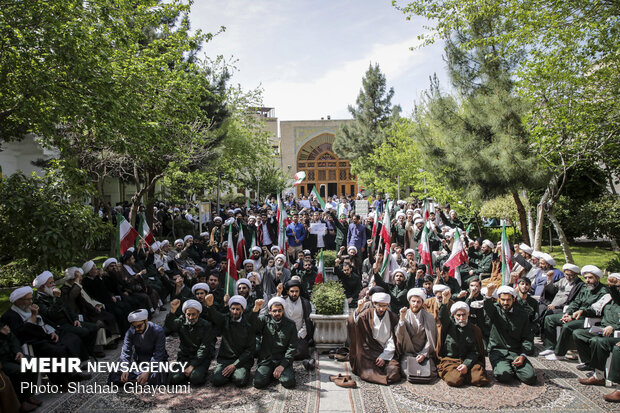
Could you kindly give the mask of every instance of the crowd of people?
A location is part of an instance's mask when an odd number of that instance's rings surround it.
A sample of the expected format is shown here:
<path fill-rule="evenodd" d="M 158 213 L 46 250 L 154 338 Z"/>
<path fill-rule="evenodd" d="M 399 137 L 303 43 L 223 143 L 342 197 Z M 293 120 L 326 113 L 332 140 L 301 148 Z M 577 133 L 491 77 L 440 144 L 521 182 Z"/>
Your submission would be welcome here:
<path fill-rule="evenodd" d="M 89 358 L 102 356 L 102 351 L 122 342 L 121 361 L 168 361 L 166 341 L 178 336 L 177 360 L 189 363 L 182 373 L 145 372 L 133 371 L 109 375 L 109 382 L 118 383 L 203 385 L 208 379 L 215 385 L 253 386 L 261 390 L 276 380 L 288 389 L 296 386 L 293 361 L 301 361 L 306 369 L 315 368 L 311 294 L 318 281 L 317 254 L 324 249 L 338 251 L 333 274 L 341 282 L 351 311 L 347 343 L 337 351 L 339 360 L 349 360 L 353 372 L 362 380 L 387 385 L 405 380 L 417 383 L 432 383 L 438 377 L 451 386 L 487 386 L 486 357 L 496 380 L 505 383 L 516 379 L 530 386 L 538 382 L 537 374 L 529 358 L 537 356 L 533 338 L 540 334 L 545 349 L 537 355 L 552 360 L 564 359 L 574 347 L 581 362 L 575 367 L 590 374 L 578 380 L 584 385 L 605 385 L 605 379 L 620 384 L 620 294 L 620 274 L 608 274 L 608 286 L 601 283 L 603 272 L 596 266 L 567 264 L 558 269 L 552 256 L 523 244 L 511 246 L 512 270 L 508 283 L 500 275 L 499 250 L 490 240 L 470 238 L 458 214 L 449 207 L 430 209 L 417 202 L 374 200 L 363 217 L 355 209 L 354 198 L 331 199 L 322 207 L 318 201 L 287 197 L 279 206 L 275 199 L 253 206 L 231 205 L 209 219 L 204 227 L 171 242 L 163 238 L 148 245 L 141 239 L 119 257 L 107 258 L 99 269 L 92 260 L 66 270 L 60 289 L 49 270 L 35 277 L 32 287 L 19 287 L 10 295 L 11 307 L 0 319 L 0 363 L 10 379 L 23 412 L 33 410 L 40 402 L 30 394 L 21 392 L 20 382 L 33 380 L 32 374 L 20 372 L 21 346 L 28 343 L 36 356 Z M 238 240 L 241 232 L 245 245 L 234 288 L 227 288 L 231 262 L 227 259 L 228 239 Z M 468 258 L 455 269 L 446 265 L 458 235 Z M 60 385 L 89 378 L 81 374 L 50 373 L 49 381 Z M 355 387 L 353 376 L 340 375 L 330 378 L 341 387 Z M 157 311 L 166 312 L 163 327 L 150 320 Z M 169 205 L 156 204 L 155 219 L 168 213 Z M 620 388 L 615 388 L 604 400 L 620 402 Z M 422 258 L 422 242 L 431 254 L 431 262 Z M 281 228 L 277 217 L 286 214 L 288 222 Z M 388 216 L 389 240 L 382 226 Z M 607 358 L 611 357 L 611 368 L 606 371 Z M 215 359 L 213 374 L 208 371 Z"/>

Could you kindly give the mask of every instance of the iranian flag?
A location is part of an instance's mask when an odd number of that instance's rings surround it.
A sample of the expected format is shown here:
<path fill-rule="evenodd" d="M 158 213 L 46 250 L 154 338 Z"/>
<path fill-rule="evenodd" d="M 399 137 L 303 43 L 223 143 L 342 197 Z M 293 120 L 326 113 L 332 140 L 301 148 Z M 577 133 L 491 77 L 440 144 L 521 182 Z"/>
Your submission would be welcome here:
<path fill-rule="evenodd" d="M 324 201 L 319 194 L 316 188 L 316 186 L 314 186 L 311 193 L 315 196 L 317 200 L 321 207 L 321 209 L 325 209 L 325 205 L 326 205 Z"/>
<path fill-rule="evenodd" d="M 254 231 L 252 234 L 252 238 L 250 248 L 250 250 L 255 247 L 256 247 L 257 243 L 256 242 L 256 234 Z"/>
<path fill-rule="evenodd" d="M 129 248 L 133 246 L 135 242 L 139 235 L 138 233 L 124 217 L 119 213 L 117 213 L 117 256 L 120 258 L 125 252 Z"/>
<path fill-rule="evenodd" d="M 283 207 L 279 193 L 277 196 L 277 209 L 278 231 L 278 246 L 280 249 L 280 253 L 284 254 L 287 247 L 286 230 L 287 220 L 287 216 L 286 212 Z"/>
<path fill-rule="evenodd" d="M 467 262 L 468 258 L 465 248 L 461 239 L 461 235 L 458 229 L 459 228 L 455 228 L 454 236 L 453 237 L 454 241 L 452 247 L 452 251 L 450 256 L 444 265 L 450 267 L 449 276 L 456 278 L 460 285 L 462 281 L 460 274 L 457 269 L 457 267 L 466 262 Z"/>
<path fill-rule="evenodd" d="M 322 248 L 319 257 L 318 271 L 315 280 L 315 284 L 318 284 L 323 283 L 324 265 L 323 253 L 323 249 Z"/>
<path fill-rule="evenodd" d="M 433 275 L 432 261 L 432 257 L 429 243 L 430 233 L 428 225 L 425 225 L 423 230 L 418 248 L 422 263 L 426 265 L 428 274 Z"/>
<path fill-rule="evenodd" d="M 386 245 L 385 243 L 384 256 L 381 268 L 379 274 L 387 284 L 388 283 L 390 282 L 389 277 L 389 272 L 387 271 L 390 259 L 390 250 L 387 243 Z M 378 251 L 382 250 L 381 249 L 381 245 L 379 245 L 379 247 Z"/>
<path fill-rule="evenodd" d="M 238 278 L 236 265 L 236 261 L 235 254 L 233 249 L 232 223 L 229 224 L 228 238 L 227 257 L 227 272 L 225 286 L 225 292 L 231 296 L 235 295 L 235 284 Z"/>
<path fill-rule="evenodd" d="M 510 274 L 512 270 L 513 266 L 512 259 L 512 253 L 510 249 L 509 241 L 506 232 L 505 221 L 503 221 L 502 224 L 501 247 L 500 252 L 501 266 L 503 285 L 508 285 L 510 282 Z"/>
<path fill-rule="evenodd" d="M 389 203 L 385 207 L 382 225 L 380 235 L 383 239 L 386 246 L 386 251 L 389 252 L 391 245 L 391 228 L 390 207 Z M 389 254 L 385 254 L 386 256 Z"/>
<path fill-rule="evenodd" d="M 429 217 L 430 213 L 434 213 L 435 211 L 434 203 L 431 201 L 425 198 L 424 200 L 423 207 L 423 217 L 426 221 Z"/>
<path fill-rule="evenodd" d="M 305 178 L 306 177 L 306 173 L 303 171 L 299 171 L 294 176 L 294 178 L 295 182 L 293 183 L 293 187 L 294 186 L 300 185 Z"/>
<path fill-rule="evenodd" d="M 236 246 L 236 269 L 239 270 L 242 268 L 243 262 L 245 259 L 245 240 L 243 235 L 243 231 L 242 224 L 240 224 L 238 234 Z"/>
<path fill-rule="evenodd" d="M 137 229 L 138 233 L 146 243 L 149 247 L 155 240 L 154 236 L 146 220 L 145 213 L 138 214 L 138 227 Z"/>

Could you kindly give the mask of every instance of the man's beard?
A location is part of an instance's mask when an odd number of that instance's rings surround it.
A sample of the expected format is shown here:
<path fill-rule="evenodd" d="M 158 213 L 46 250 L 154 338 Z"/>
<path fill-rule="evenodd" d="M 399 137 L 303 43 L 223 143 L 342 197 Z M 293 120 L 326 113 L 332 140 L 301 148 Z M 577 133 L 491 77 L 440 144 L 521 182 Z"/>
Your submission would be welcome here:
<path fill-rule="evenodd" d="M 237 321 L 241 318 L 241 314 L 236 315 L 231 313 L 231 317 L 232 321 Z"/>
<path fill-rule="evenodd" d="M 19 309 L 25 312 L 30 312 L 30 306 L 26 304 L 22 304 L 22 305 L 15 304 Z"/>
<path fill-rule="evenodd" d="M 592 285 L 594 284 L 586 284 L 586 287 L 591 291 L 595 289 L 598 285 L 599 284 Z"/>
<path fill-rule="evenodd" d="M 458 322 L 460 321 L 455 322 L 459 325 L 457 326 L 464 327 L 468 324 L 468 323 L 467 319 L 466 321 Z"/>
<path fill-rule="evenodd" d="M 275 264 L 275 268 L 278 270 L 282 270 L 284 268 L 284 264 L 281 265 Z"/>
<path fill-rule="evenodd" d="M 290 296 L 289 295 L 289 299 L 293 302 L 295 302 L 299 299 L 299 295 L 294 297 Z"/>
<path fill-rule="evenodd" d="M 53 288 L 45 286 L 44 286 L 40 288 L 40 291 L 47 295 L 52 296 L 53 296 Z"/>

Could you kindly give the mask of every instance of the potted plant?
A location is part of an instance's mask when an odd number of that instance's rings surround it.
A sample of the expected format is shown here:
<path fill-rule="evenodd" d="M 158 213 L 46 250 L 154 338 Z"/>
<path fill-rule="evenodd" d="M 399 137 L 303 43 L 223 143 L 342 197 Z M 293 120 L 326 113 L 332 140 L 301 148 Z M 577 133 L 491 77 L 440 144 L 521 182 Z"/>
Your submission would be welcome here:
<path fill-rule="evenodd" d="M 318 350 L 328 350 L 334 347 L 338 347 L 343 345 L 347 339 L 347 330 L 348 308 L 343 286 L 338 281 L 328 281 L 321 284 L 315 285 L 312 292 L 311 301 L 316 309 L 316 314 L 311 314 L 310 317 L 315 326 L 314 337 L 315 345 Z"/>
<path fill-rule="evenodd" d="M 331 280 L 335 280 L 338 278 L 334 274 L 335 261 L 337 257 L 337 252 L 330 250 L 323 250 L 323 256 L 325 268 L 324 269 L 324 278 L 326 281 Z"/>

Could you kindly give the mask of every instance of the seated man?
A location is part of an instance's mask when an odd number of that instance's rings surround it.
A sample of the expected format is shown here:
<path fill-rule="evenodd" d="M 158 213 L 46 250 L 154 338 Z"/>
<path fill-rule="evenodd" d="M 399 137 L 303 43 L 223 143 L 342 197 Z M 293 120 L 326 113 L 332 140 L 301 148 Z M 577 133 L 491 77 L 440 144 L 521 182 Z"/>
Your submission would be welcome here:
<path fill-rule="evenodd" d="M 539 323 L 542 330 L 544 319 L 547 315 L 562 313 L 564 306 L 571 303 L 584 285 L 583 281 L 579 278 L 580 268 L 573 264 L 565 263 L 562 268 L 564 272 L 564 277 L 553 283 L 554 273 L 549 271 L 547 277 L 547 283 L 544 288 L 539 304 L 539 313 L 540 311 Z"/>
<path fill-rule="evenodd" d="M 451 291 L 451 300 L 456 301 L 460 298 L 466 298 L 466 293 L 461 291 L 461 287 L 458 281 L 453 277 L 449 275 L 450 268 L 446 266 L 443 266 L 439 274 L 437 281 L 437 285 L 445 285 L 449 287 Z M 468 285 L 468 281 L 463 285 Z"/>
<path fill-rule="evenodd" d="M 166 343 L 164 331 L 162 327 L 155 323 L 148 321 L 148 312 L 145 308 L 131 312 L 128 316 L 130 327 L 125 334 L 122 350 L 121 349 L 120 361 L 128 363 L 155 362 L 166 362 L 168 359 L 168 354 L 165 347 Z M 168 380 L 168 374 L 164 372 L 143 372 L 136 370 L 135 371 L 119 372 L 111 372 L 108 378 L 108 383 L 114 383 L 119 385 L 129 382 L 136 382 L 141 385 L 146 384 L 154 385 L 167 384 Z"/>
<path fill-rule="evenodd" d="M 608 377 L 606 378 L 616 384 L 616 389 L 611 393 L 604 395 L 604 400 L 611 402 L 620 403 L 620 342 L 613 347 L 611 358 L 611 363 Z"/>
<path fill-rule="evenodd" d="M 573 336 L 582 364 L 576 367 L 580 370 L 594 370 L 594 374 L 586 379 L 579 379 L 580 383 L 586 385 L 605 385 L 605 377 L 604 373 L 606 360 L 616 344 L 620 342 L 620 338 L 614 337 L 614 331 L 620 329 L 620 291 L 617 290 L 620 286 L 620 273 L 609 274 L 608 280 L 610 293 L 605 295 L 592 306 L 584 311 L 583 317 L 602 317 L 600 327 L 603 330 L 599 333 L 591 333 L 589 329 L 578 329 L 573 332 Z"/>
<path fill-rule="evenodd" d="M 257 315 L 265 303 L 263 299 L 256 300 L 251 319 L 255 332 L 262 337 L 257 369 L 254 378 L 254 388 L 261 389 L 267 387 L 273 379 L 277 380 L 286 388 L 294 388 L 296 384 L 293 362 L 297 347 L 298 335 L 295 323 L 284 316 L 285 310 L 285 299 L 276 296 L 270 299 L 268 306 L 269 314 L 264 316 Z"/>
<path fill-rule="evenodd" d="M 0 370 L 4 372 L 9 378 L 19 401 L 22 405 L 21 411 L 28 411 L 33 410 L 43 402 L 35 398 L 30 390 L 30 383 L 37 383 L 37 374 L 29 371 L 21 372 L 21 359 L 25 357 L 21 349 L 21 345 L 17 337 L 11 331 L 8 325 L 0 320 Z M 21 383 L 26 383 L 23 387 Z M 0 403 L 0 408 L 2 407 L 2 403 Z M 1 385 L 0 388 L 5 387 Z"/>
<path fill-rule="evenodd" d="M 314 330 L 314 325 L 310 319 L 310 315 L 313 311 L 309 300 L 301 296 L 301 282 L 294 278 L 286 283 L 281 289 L 279 285 L 278 295 L 284 292 L 285 296 L 285 316 L 295 323 L 298 333 L 298 341 L 296 353 L 294 357 L 295 360 L 304 360 L 304 367 L 309 370 L 314 366 L 314 360 L 310 358 L 309 343 L 313 338 Z"/>
<path fill-rule="evenodd" d="M 493 250 L 495 247 L 493 243 L 489 240 L 485 239 L 482 243 L 479 253 L 474 247 L 470 247 L 468 252 L 469 260 L 469 266 L 462 266 L 468 271 L 468 275 L 463 273 L 461 274 L 463 278 L 463 282 L 467 285 L 470 278 L 475 276 L 482 280 L 487 277 L 492 272 Z"/>
<path fill-rule="evenodd" d="M 575 300 L 570 303 L 564 314 L 553 314 L 546 317 L 544 323 L 544 342 L 545 350 L 538 354 L 545 357 L 549 360 L 556 360 L 567 353 L 572 335 L 575 330 L 584 328 L 584 321 L 583 312 L 607 293 L 606 287 L 599 282 L 603 274 L 601 270 L 595 266 L 591 265 L 586 265 L 580 270 L 585 280 L 586 288 L 582 288 Z M 556 326 L 562 326 L 559 339 L 556 339 Z"/>
<path fill-rule="evenodd" d="M 436 370 L 434 360 L 437 337 L 437 327 L 434 317 L 423 308 L 426 293 L 420 288 L 409 289 L 407 296 L 409 301 L 409 308 L 403 307 L 399 310 L 400 319 L 396 328 L 396 338 L 398 345 L 398 349 L 401 356 L 401 363 L 405 375 L 407 374 L 408 360 L 414 357 L 418 363 L 423 363 L 426 359 L 431 365 L 432 376 L 436 378 Z M 450 296 L 450 290 L 445 290 L 446 295 Z"/>
<path fill-rule="evenodd" d="M 97 353 L 94 350 L 98 328 L 95 323 L 79 321 L 77 314 L 73 313 L 60 297 L 62 292 L 55 287 L 54 277 L 52 273 L 48 271 L 44 271 L 33 282 L 34 286 L 38 289 L 34 299 L 34 304 L 39 307 L 39 313 L 45 323 L 51 325 L 57 330 L 74 334 L 78 336 L 83 344 L 80 347 L 81 352 L 80 359 L 87 360 L 89 354 L 97 357 L 101 357 L 105 355 L 100 349 Z"/>
<path fill-rule="evenodd" d="M 171 301 L 175 299 L 179 299 L 182 303 L 187 300 L 192 298 L 192 291 L 185 284 L 183 276 L 180 274 L 175 274 L 173 279 L 175 287 L 171 295 Z"/>
<path fill-rule="evenodd" d="M 537 333 L 538 314 L 539 306 L 539 302 L 534 298 L 530 294 L 531 282 L 527 277 L 523 277 L 518 280 L 517 290 L 516 305 L 519 305 L 529 315 L 530 325 L 535 336 Z M 527 355 L 531 355 L 534 353 L 530 353 Z"/>
<path fill-rule="evenodd" d="M 434 297 L 429 298 L 425 300 L 424 305 L 424 309 L 433 316 L 439 328 L 440 323 L 438 315 L 439 311 L 439 306 L 444 302 L 444 298 L 443 291 L 451 291 L 447 285 L 439 284 L 434 284 L 433 289 Z M 451 299 L 445 304 L 450 306 L 455 302 Z"/>
<path fill-rule="evenodd" d="M 389 384 L 398 382 L 401 378 L 400 371 L 399 355 L 396 345 L 396 338 L 394 332 L 394 328 L 398 322 L 398 316 L 387 309 L 390 303 L 390 295 L 385 293 L 374 293 L 371 298 L 374 307 L 366 307 L 365 300 L 360 300 L 356 310 L 348 321 L 354 325 L 355 349 L 351 349 L 350 356 L 354 354 L 355 360 L 351 362 L 353 372 L 366 381 L 381 384 Z"/>
<path fill-rule="evenodd" d="M 486 348 L 490 332 L 490 327 L 487 318 L 485 317 L 483 305 L 484 301 L 484 296 L 482 292 L 481 282 L 476 276 L 469 279 L 469 293 L 464 302 L 469 305 L 470 310 L 469 311 L 468 322 L 477 326 L 481 330 L 484 343 L 484 348 Z"/>
<path fill-rule="evenodd" d="M 485 354 L 481 330 L 475 325 L 468 322 L 470 307 L 464 302 L 457 302 L 451 306 L 449 311 L 446 303 L 440 306 L 439 314 L 441 325 L 437 347 L 439 363 L 437 367 L 439 376 L 450 386 L 459 387 L 464 384 L 471 384 L 477 386 L 486 386 L 488 382 L 485 369 Z M 445 290 L 444 295 L 445 302 L 449 299 L 449 292 Z"/>
<path fill-rule="evenodd" d="M 195 300 L 191 299 L 182 304 L 182 314 L 176 313 L 180 305 L 180 300 L 175 300 L 170 303 L 171 311 L 166 317 L 164 327 L 167 334 L 174 332 L 178 333 L 180 342 L 177 361 L 189 363 L 184 372 L 171 374 L 170 384 L 182 384 L 188 381 L 193 385 L 201 385 L 206 382 L 209 365 L 212 358 L 211 349 L 215 340 L 215 332 L 210 323 L 201 317 L 202 304 Z"/>
<path fill-rule="evenodd" d="M 317 271 L 313 269 L 313 265 L 311 259 L 304 259 L 303 266 L 300 270 L 299 268 L 291 274 L 299 276 L 301 283 L 301 296 L 304 298 L 309 300 L 316 280 L 317 275 Z"/>
<path fill-rule="evenodd" d="M 525 384 L 532 385 L 536 383 L 537 379 L 535 371 L 525 354 L 532 351 L 533 345 L 533 336 L 527 313 L 515 306 L 516 292 L 512 287 L 502 286 L 496 290 L 499 297 L 499 304 L 491 297 L 496 288 L 495 284 L 489 284 L 487 288 L 487 295 L 484 301 L 484 308 L 486 316 L 490 319 L 491 329 L 488 346 L 490 360 L 493 367 L 493 373 L 497 380 L 504 383 L 512 381 L 515 377 Z"/>
<path fill-rule="evenodd" d="M 250 280 L 246 278 L 239 278 L 235 284 L 236 294 L 242 297 L 246 300 L 245 312 L 248 317 L 254 306 L 255 301 L 256 297 L 251 295 L 250 293 L 252 286 L 252 284 Z"/>
<path fill-rule="evenodd" d="M 200 314 L 201 317 L 206 319 L 206 313 L 205 311 L 207 306 L 205 300 L 207 295 L 210 291 L 208 284 L 204 283 L 197 283 L 192 286 L 191 292 L 194 296 L 193 299 L 199 302 L 202 306 L 202 311 Z"/>
<path fill-rule="evenodd" d="M 212 377 L 212 383 L 216 386 L 221 386 L 231 381 L 236 387 L 245 387 L 249 381 L 251 368 L 254 362 L 255 334 L 249 319 L 243 315 L 247 305 L 245 298 L 239 295 L 232 296 L 229 301 L 229 313 L 224 315 L 214 308 L 214 296 L 210 293 L 206 298 L 206 307 L 207 318 L 221 332 L 222 338 L 217 358 L 217 364 Z"/>

